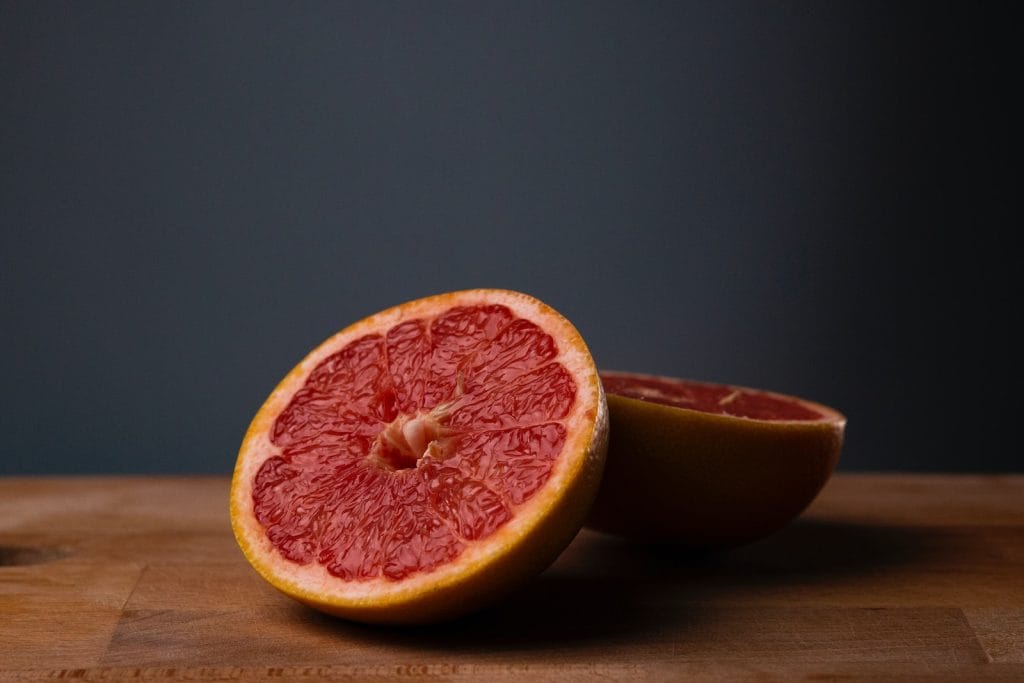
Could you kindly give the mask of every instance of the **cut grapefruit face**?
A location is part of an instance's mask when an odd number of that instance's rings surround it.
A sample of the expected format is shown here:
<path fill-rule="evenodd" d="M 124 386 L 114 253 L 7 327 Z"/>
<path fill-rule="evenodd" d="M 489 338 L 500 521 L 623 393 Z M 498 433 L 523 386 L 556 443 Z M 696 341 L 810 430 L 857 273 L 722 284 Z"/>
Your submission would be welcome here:
<path fill-rule="evenodd" d="M 609 407 L 611 431 L 604 479 L 587 523 L 591 528 L 631 539 L 674 543 L 695 548 L 728 548 L 758 540 L 781 528 L 806 508 L 829 479 L 839 459 L 847 419 L 833 408 L 794 396 L 742 387 L 624 372 L 602 371 L 601 376 Z"/>
<path fill-rule="evenodd" d="M 580 529 L 600 482 L 607 439 L 607 408 L 597 370 L 580 334 L 565 318 L 540 301 L 519 292 L 480 289 L 443 294 L 402 304 L 356 323 L 321 343 L 282 380 L 254 417 L 241 446 L 232 481 L 230 508 L 233 531 L 246 558 L 263 577 L 287 595 L 325 612 L 366 622 L 415 623 L 454 617 L 484 605 L 552 563 Z"/>

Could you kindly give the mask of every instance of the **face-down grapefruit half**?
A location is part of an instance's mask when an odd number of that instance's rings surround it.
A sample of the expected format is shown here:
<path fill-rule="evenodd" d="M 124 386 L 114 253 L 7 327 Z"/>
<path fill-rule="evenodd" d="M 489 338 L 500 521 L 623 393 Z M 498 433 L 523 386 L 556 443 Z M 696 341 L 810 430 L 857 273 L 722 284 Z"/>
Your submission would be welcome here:
<path fill-rule="evenodd" d="M 799 515 L 816 496 L 834 471 L 842 448 L 846 418 L 833 408 L 796 397 L 741 387 L 603 370 L 601 376 L 608 400 L 611 428 L 604 478 L 586 526 L 633 540 L 671 543 L 696 549 L 725 549 L 756 541 L 778 530 Z"/>
<path fill-rule="evenodd" d="M 232 479 L 230 513 L 235 536 L 248 561 L 273 586 L 311 607 L 352 620 L 383 623 L 422 623 L 452 618 L 484 606 L 548 566 L 580 530 L 600 482 L 607 442 L 607 407 L 596 367 L 582 338 L 570 322 L 544 303 L 519 292 L 480 289 L 443 294 L 405 303 L 355 323 L 319 345 L 282 380 L 257 413 L 244 437 Z"/>

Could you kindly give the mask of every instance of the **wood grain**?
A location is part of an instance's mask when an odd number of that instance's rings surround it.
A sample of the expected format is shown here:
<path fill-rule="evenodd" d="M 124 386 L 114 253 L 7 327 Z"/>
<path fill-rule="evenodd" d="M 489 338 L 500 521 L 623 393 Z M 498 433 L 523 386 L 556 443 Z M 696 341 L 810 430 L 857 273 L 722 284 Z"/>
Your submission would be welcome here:
<path fill-rule="evenodd" d="M 584 531 L 552 568 L 503 603 L 458 622 L 430 627 L 392 629 L 351 624 L 316 613 L 277 593 L 248 567 L 233 541 L 227 516 L 228 481 L 223 478 L 0 478 L 0 679 L 87 678 L 311 679 L 416 677 L 443 680 L 590 680 L 598 676 L 615 680 L 789 680 L 815 678 L 1024 680 L 1024 476 L 840 475 L 798 521 L 766 540 L 725 554 L 699 555 L 664 547 L 631 544 Z"/>

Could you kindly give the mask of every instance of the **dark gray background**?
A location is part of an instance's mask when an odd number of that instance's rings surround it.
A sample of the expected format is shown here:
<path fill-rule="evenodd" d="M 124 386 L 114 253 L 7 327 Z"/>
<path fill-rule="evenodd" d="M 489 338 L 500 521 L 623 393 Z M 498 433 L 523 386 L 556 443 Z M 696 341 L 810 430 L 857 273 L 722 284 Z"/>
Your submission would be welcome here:
<path fill-rule="evenodd" d="M 0 473 L 229 472 L 247 422 L 279 378 L 325 336 L 378 309 L 435 292 L 478 286 L 508 287 L 539 296 L 577 323 L 600 366 L 743 384 L 801 395 L 837 406 L 850 418 L 842 469 L 1020 470 L 1016 376 L 1020 308 L 1012 292 L 1022 260 L 1003 240 L 1019 216 L 1018 116 L 1008 100 L 1020 87 L 1022 25 L 996 4 L 753 2 L 602 3 L 589 2 L 0 3 L 0 377 Z"/>

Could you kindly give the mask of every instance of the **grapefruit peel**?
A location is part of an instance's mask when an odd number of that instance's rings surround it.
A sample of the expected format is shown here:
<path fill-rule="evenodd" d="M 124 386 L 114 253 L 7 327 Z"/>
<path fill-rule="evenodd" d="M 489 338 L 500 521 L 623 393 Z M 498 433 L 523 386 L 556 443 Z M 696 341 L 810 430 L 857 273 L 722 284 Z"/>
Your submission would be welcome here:
<path fill-rule="evenodd" d="M 843 443 L 847 417 L 829 406 L 790 395 L 744 387 L 633 373 L 602 370 L 611 421 L 610 439 L 604 477 L 587 522 L 588 528 L 635 541 L 666 543 L 703 550 L 721 550 L 748 544 L 776 532 L 804 511 L 829 479 L 837 465 Z M 678 397 L 691 391 L 698 397 L 691 407 Z"/>
<path fill-rule="evenodd" d="M 318 610 L 352 620 L 375 623 L 428 623 L 460 616 L 488 604 L 546 568 L 570 542 L 582 526 L 601 479 L 608 436 L 608 409 L 596 367 L 580 334 L 571 323 L 553 309 L 529 295 L 507 290 L 482 289 L 445 293 L 408 302 L 370 316 L 338 332 L 314 349 L 281 380 L 254 417 L 243 439 L 231 482 L 230 515 L 235 538 L 249 563 L 265 579 L 283 593 Z M 565 442 L 547 480 L 536 494 L 515 508 L 513 518 L 484 539 L 467 542 L 463 551 L 452 561 L 428 571 L 418 572 L 397 581 L 384 577 L 345 582 L 316 562 L 298 564 L 280 554 L 253 513 L 253 482 L 264 462 L 282 451 L 271 439 L 274 423 L 317 366 L 334 353 L 366 335 L 384 333 L 405 321 L 434 318 L 455 307 L 497 305 L 507 307 L 515 317 L 533 322 L 554 339 L 558 348 L 557 359 L 576 382 L 576 399 L 569 414 L 560 421 L 567 426 Z M 439 410 L 398 419 L 382 429 L 382 439 L 391 441 L 403 458 L 421 447 L 430 456 L 438 423 L 444 421 L 451 406 L 442 406 Z M 423 460 L 422 456 L 396 464 L 410 469 Z"/>

